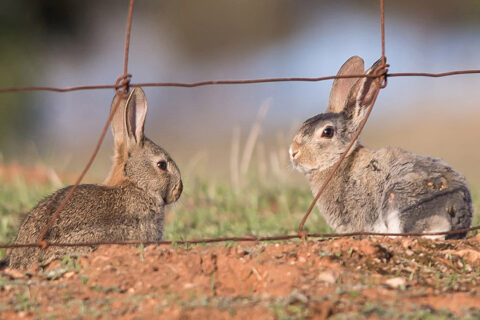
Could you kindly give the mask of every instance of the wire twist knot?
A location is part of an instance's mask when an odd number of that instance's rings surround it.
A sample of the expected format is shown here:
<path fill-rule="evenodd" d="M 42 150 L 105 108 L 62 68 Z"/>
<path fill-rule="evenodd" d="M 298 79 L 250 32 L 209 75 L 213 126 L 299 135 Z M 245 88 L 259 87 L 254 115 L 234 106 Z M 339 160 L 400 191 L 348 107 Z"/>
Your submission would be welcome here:
<path fill-rule="evenodd" d="M 130 89 L 130 83 L 132 76 L 131 74 L 124 74 L 118 78 L 115 83 L 115 88 L 117 92 L 117 94 L 122 95 L 124 95 L 128 93 Z"/>
<path fill-rule="evenodd" d="M 386 57 L 382 57 L 382 63 L 375 72 L 375 78 L 376 76 L 379 82 L 380 80 L 380 89 L 382 89 L 386 87 L 388 83 L 388 69 L 390 66 L 390 65 L 386 63 Z"/>

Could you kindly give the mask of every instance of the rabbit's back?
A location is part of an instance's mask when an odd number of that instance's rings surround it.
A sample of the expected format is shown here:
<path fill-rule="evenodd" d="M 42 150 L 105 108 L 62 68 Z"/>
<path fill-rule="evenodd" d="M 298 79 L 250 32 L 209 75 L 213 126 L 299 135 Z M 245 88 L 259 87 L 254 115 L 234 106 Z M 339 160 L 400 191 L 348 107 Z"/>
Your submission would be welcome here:
<path fill-rule="evenodd" d="M 150 198 L 130 182 L 118 187 L 110 187 L 95 185 L 80 185 L 45 236 L 45 240 L 52 242 L 64 242 L 68 243 L 135 240 L 161 240 L 164 222 L 164 208 L 162 203 Z M 71 187 L 67 187 L 56 192 L 42 201 L 31 211 L 22 224 L 15 242 L 17 244 L 36 243 L 52 215 Z M 53 247 L 46 251 L 36 248 L 13 249 L 10 258 L 10 267 L 25 267 L 39 260 L 44 260 L 49 257 L 62 255 L 75 252 L 84 253 L 92 250 L 88 247 L 74 248 Z"/>
<path fill-rule="evenodd" d="M 388 168 L 382 197 L 381 218 L 386 225 L 388 232 L 432 232 L 447 231 L 468 228 L 471 224 L 473 213 L 472 199 L 465 178 L 440 159 L 414 154 L 401 149 L 388 147 L 378 150 L 374 154 L 374 158 L 379 159 L 384 168 Z"/>
<path fill-rule="evenodd" d="M 352 232 L 357 231 L 397 233 L 402 232 L 431 232 L 465 228 L 470 226 L 473 214 L 471 197 L 464 177 L 439 159 L 414 154 L 399 148 L 389 147 L 373 150 L 358 146 L 339 168 L 340 174 L 335 175 L 320 199 L 318 205 L 328 224 L 338 232 Z M 312 178 L 312 192 L 316 194 L 328 175 L 328 169 Z"/>

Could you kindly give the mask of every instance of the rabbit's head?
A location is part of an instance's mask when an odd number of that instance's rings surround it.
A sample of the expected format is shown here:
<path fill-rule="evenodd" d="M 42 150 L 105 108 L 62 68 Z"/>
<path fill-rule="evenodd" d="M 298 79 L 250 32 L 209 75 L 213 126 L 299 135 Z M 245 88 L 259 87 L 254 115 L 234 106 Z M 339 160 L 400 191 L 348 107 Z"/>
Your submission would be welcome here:
<path fill-rule="evenodd" d="M 305 121 L 295 136 L 289 150 L 291 162 L 295 168 L 305 174 L 318 170 L 322 171 L 334 165 L 341 156 L 352 139 L 368 108 L 373 102 L 375 91 L 379 89 L 379 82 L 374 78 L 339 78 L 334 81 L 330 95 L 329 103 L 326 112 L 315 116 Z M 355 56 L 348 59 L 339 70 L 338 75 L 356 75 L 364 73 L 364 63 L 362 58 Z M 367 70 L 365 74 L 374 74 L 382 63 L 379 59 L 371 68 Z"/>
<path fill-rule="evenodd" d="M 133 183 L 138 187 L 144 190 L 149 194 L 157 198 L 161 198 L 165 204 L 175 202 L 180 197 L 183 187 L 180 172 L 176 164 L 166 151 L 144 136 L 144 126 L 147 109 L 147 105 L 145 95 L 142 89 L 136 87 L 130 94 L 123 108 L 116 111 L 123 111 L 114 118 L 112 124 L 112 130 L 114 134 L 115 153 L 114 164 L 118 167 L 117 172 L 121 167 L 121 172 L 116 173 L 119 176 L 117 185 L 127 180 Z"/>

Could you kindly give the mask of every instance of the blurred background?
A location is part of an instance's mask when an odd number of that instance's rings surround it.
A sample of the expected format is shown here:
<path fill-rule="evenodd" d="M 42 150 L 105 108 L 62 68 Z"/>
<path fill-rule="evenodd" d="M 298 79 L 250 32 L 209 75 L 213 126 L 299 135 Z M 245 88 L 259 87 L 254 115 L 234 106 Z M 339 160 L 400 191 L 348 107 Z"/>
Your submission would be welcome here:
<path fill-rule="evenodd" d="M 133 82 L 189 82 L 217 79 L 240 79 L 274 77 L 314 77 L 334 75 L 345 60 L 354 55 L 361 55 L 369 66 L 380 57 L 379 0 L 338 1 L 245 0 L 241 1 L 207 0 L 198 1 L 174 0 L 151 1 L 137 0 L 134 9 L 129 68 Z M 170 151 L 185 175 L 199 174 L 214 179 L 229 181 L 236 179 L 231 166 L 261 174 L 268 179 L 306 184 L 301 175 L 289 168 L 287 149 L 293 133 L 302 121 L 325 110 L 332 81 L 310 83 L 277 83 L 191 88 L 146 88 L 149 110 L 145 134 Z M 113 84 L 123 71 L 123 48 L 128 1 L 66 1 L 1 0 L 0 5 L 0 88 L 31 85 L 63 87 L 92 84 Z M 414 152 L 442 158 L 465 175 L 472 186 L 480 186 L 480 105 L 480 74 L 442 78 L 391 78 L 386 89 L 382 90 L 369 123 L 362 137 L 363 144 L 376 148 L 386 145 L 399 146 Z M 113 89 L 64 93 L 8 93 L 0 95 L 0 154 L 3 162 L 18 162 L 28 165 L 41 164 L 60 172 L 78 172 L 87 161 L 108 114 L 113 94 Z M 441 72 L 459 69 L 480 69 L 480 2 L 472 0 L 386 1 L 386 53 L 391 72 Z M 87 179 L 98 183 L 107 175 L 113 141 L 109 134 Z M 251 155 L 245 156 L 245 146 L 248 135 L 257 134 Z M 256 120 L 258 131 L 251 131 Z"/>

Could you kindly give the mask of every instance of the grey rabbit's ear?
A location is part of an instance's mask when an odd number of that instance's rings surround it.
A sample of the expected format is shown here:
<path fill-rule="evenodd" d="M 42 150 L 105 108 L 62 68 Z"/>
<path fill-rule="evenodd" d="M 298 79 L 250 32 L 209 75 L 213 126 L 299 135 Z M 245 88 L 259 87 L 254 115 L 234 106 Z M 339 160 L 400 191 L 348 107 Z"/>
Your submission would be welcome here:
<path fill-rule="evenodd" d="M 134 88 L 130 94 L 127 101 L 125 113 L 125 122 L 127 137 L 127 141 L 128 145 L 138 144 L 142 144 L 144 139 L 144 126 L 147 109 L 147 104 L 145 95 L 144 91 L 140 88 Z"/>
<path fill-rule="evenodd" d="M 356 81 L 355 85 L 351 89 L 344 111 L 349 119 L 352 119 L 354 122 L 359 123 L 363 117 L 367 109 L 374 103 L 374 99 L 376 91 L 380 89 L 381 83 L 378 78 L 370 77 L 365 77 Z M 382 60 L 378 59 L 365 73 L 367 75 L 373 75 L 378 69 L 382 64 Z"/>
<path fill-rule="evenodd" d="M 330 94 L 328 106 L 326 112 L 331 112 L 338 113 L 342 111 L 345 107 L 350 93 L 352 88 L 358 80 L 358 78 L 340 78 L 334 80 Z M 364 73 L 364 62 L 362 58 L 358 56 L 353 56 L 346 61 L 342 66 L 338 72 L 336 76 L 351 75 L 358 75 Z"/>

